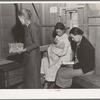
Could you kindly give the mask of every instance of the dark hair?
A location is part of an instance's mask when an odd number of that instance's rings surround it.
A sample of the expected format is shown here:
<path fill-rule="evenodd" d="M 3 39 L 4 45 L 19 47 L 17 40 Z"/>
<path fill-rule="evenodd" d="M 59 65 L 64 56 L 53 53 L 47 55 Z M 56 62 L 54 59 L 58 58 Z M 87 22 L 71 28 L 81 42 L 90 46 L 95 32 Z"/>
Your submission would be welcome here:
<path fill-rule="evenodd" d="M 70 31 L 69 34 L 78 35 L 82 35 L 83 33 L 83 31 L 81 29 L 77 27 L 73 27 Z"/>
<path fill-rule="evenodd" d="M 55 29 L 54 30 L 52 34 L 52 35 L 54 39 L 57 35 L 57 33 Z"/>
<path fill-rule="evenodd" d="M 22 9 L 18 12 L 18 16 L 23 16 L 28 19 L 30 20 L 32 15 L 30 10 L 26 9 Z"/>
<path fill-rule="evenodd" d="M 63 23 L 59 22 L 55 25 L 55 29 L 65 30 L 65 27 Z"/>

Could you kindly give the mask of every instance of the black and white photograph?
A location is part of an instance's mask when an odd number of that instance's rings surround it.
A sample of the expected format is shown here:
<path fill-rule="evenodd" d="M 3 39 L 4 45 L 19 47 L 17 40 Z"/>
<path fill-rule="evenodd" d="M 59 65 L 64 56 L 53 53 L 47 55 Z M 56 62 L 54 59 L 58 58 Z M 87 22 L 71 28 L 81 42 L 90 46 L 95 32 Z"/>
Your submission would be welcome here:
<path fill-rule="evenodd" d="M 80 91 L 85 89 L 84 93 L 88 93 L 87 89 L 88 90 L 99 90 L 100 86 L 100 2 L 64 2 L 57 1 L 53 2 L 38 2 L 34 1 L 32 2 L 0 2 L 0 93 L 4 90 L 9 91 L 17 90 L 26 91 L 41 91 L 45 93 L 44 91 L 51 92 L 59 94 L 63 91 L 67 91 L 70 95 L 68 97 L 74 94 L 70 94 L 70 91 L 76 90 Z M 67 97 L 62 95 L 61 99 Z M 98 98 L 98 91 L 97 96 Z M 40 93 L 42 96 L 41 92 Z"/>

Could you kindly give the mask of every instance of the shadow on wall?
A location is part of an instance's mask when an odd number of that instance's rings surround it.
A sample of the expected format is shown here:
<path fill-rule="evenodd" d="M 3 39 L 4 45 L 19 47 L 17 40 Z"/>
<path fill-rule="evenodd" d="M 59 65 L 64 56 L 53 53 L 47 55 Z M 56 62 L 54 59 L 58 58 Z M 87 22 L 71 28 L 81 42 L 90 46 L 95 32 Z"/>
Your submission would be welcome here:
<path fill-rule="evenodd" d="M 18 43 L 24 43 L 24 25 L 23 27 L 19 20 L 17 16 L 18 14 L 18 5 L 17 4 L 13 4 L 15 5 L 15 9 L 16 17 L 15 15 L 16 19 L 16 23 L 14 27 L 13 25 L 11 32 L 12 30 L 12 34 L 14 38 L 14 41 Z M 23 53 L 21 54 L 16 54 L 8 56 L 7 59 L 19 62 L 20 63 L 22 63 L 24 59 L 24 57 Z"/>
<path fill-rule="evenodd" d="M 21 24 L 20 22 L 16 22 L 18 23 L 12 28 L 12 32 L 14 39 L 14 41 L 20 43 L 24 43 L 24 28 Z M 11 55 L 7 57 L 8 60 L 12 60 L 17 62 L 22 63 L 24 59 L 24 57 L 23 53 L 21 54 L 17 54 Z"/>
<path fill-rule="evenodd" d="M 24 43 L 24 28 L 19 21 L 12 29 L 12 33 L 14 37 L 14 39 L 17 43 L 18 42 Z"/>

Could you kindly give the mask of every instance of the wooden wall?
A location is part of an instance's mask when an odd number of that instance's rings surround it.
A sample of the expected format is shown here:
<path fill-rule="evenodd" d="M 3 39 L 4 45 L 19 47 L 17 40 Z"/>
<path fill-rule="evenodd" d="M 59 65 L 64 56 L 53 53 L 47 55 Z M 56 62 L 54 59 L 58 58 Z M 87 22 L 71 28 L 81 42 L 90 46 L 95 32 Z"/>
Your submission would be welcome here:
<path fill-rule="evenodd" d="M 65 7 L 65 4 L 63 3 L 46 3 L 42 4 L 42 45 L 53 43 L 51 42 L 53 41 L 52 34 L 55 24 L 59 21 L 59 7 Z M 49 10 L 53 7 L 56 7 L 57 8 L 57 12 L 53 13 Z M 65 23 L 66 21 L 65 22 L 66 19 L 65 18 L 61 18 L 61 22 Z"/>
<path fill-rule="evenodd" d="M 91 41 L 95 48 L 95 54 L 96 52 L 95 59 L 95 65 L 96 63 L 95 73 L 100 75 L 100 4 L 91 4 L 89 5 L 88 6 L 89 10 L 88 13 L 89 11 L 88 18 L 88 23 L 89 31 L 88 29 L 89 33 L 89 40 Z"/>
<path fill-rule="evenodd" d="M 1 4 L 0 6 L 0 58 L 2 58 L 2 21 L 1 8 Z"/>
<path fill-rule="evenodd" d="M 8 43 L 12 43 L 16 42 L 14 39 L 13 31 L 12 30 L 16 24 L 16 20 L 17 22 L 16 17 L 17 17 L 16 14 L 16 9 L 15 4 L 11 3 L 12 4 L 0 4 L 0 59 L 3 58 L 7 58 L 5 57 L 9 56 L 9 48 Z M 24 3 L 26 4 L 18 4 L 18 8 L 19 6 L 20 5 L 21 5 L 22 8 L 30 9 L 31 11 L 33 16 L 32 17 L 34 22 L 35 22 L 37 26 L 37 30 L 39 34 L 40 38 L 41 41 L 41 18 L 40 20 L 41 16 L 40 18 L 42 12 L 41 9 L 41 4 L 37 3 L 38 4 L 34 4 L 34 8 L 35 7 L 34 9 L 32 3 L 29 4 L 28 2 L 28 4 Z M 19 29 L 19 28 L 14 29 L 16 30 L 17 33 Z M 36 10 L 37 12 L 39 14 L 36 14 Z"/>
<path fill-rule="evenodd" d="M 99 45 L 100 41 L 100 4 L 99 4 L 93 3 L 95 4 L 85 4 L 83 8 L 79 8 L 78 11 L 78 22 L 79 26 L 84 32 L 84 36 L 91 42 L 95 49 L 95 64 L 96 64 L 95 68 L 95 72 L 96 74 L 100 74 L 100 43 Z M 59 20 L 59 7 L 65 7 L 69 6 L 70 7 L 75 5 L 73 4 L 74 5 L 65 3 L 64 4 L 62 3 L 58 4 L 60 3 L 56 3 L 52 4 L 48 3 L 46 4 L 42 4 L 42 45 L 52 43 L 53 39 L 52 37 L 52 33 L 54 26 Z M 65 11 L 62 12 L 62 16 L 60 20 L 60 21 L 67 25 L 68 28 L 69 26 L 69 15 L 68 13 L 65 17 Z M 50 13 L 50 7 L 57 7 L 57 13 Z M 78 4 L 76 5 L 80 5 L 82 4 Z"/>
<path fill-rule="evenodd" d="M 70 26 L 70 15 L 67 11 L 66 13 L 66 10 L 61 10 L 60 12 L 60 8 L 69 8 L 74 7 L 78 4 L 64 3 L 43 3 L 42 6 L 42 45 L 43 45 L 47 44 L 52 43 L 53 40 L 52 35 L 53 30 L 56 23 L 60 21 L 60 22 L 64 23 L 66 27 L 66 31 L 69 32 L 69 30 L 68 30 Z M 49 10 L 53 7 L 56 7 L 57 8 L 57 12 L 53 13 Z M 83 25 L 82 19 L 81 21 L 78 21 Z M 81 15 L 83 17 L 81 14 L 83 14 L 83 12 L 78 14 L 80 14 L 79 17 Z M 79 11 L 80 12 L 84 9 L 81 10 L 80 8 Z"/>
<path fill-rule="evenodd" d="M 60 17 L 59 16 L 60 12 L 59 8 L 61 7 L 65 7 L 70 5 L 71 4 L 59 3 L 34 3 L 34 7 L 32 3 L 25 4 L 27 3 L 21 3 L 21 7 L 24 8 L 30 9 L 32 12 L 33 16 L 33 20 L 37 25 L 38 33 L 39 31 L 41 45 L 43 45 L 47 44 L 52 43 L 53 40 L 52 35 L 53 30 L 55 25 L 59 20 L 59 18 L 60 18 L 60 21 L 67 25 L 67 28 L 69 25 L 69 15 L 66 15 L 64 10 L 63 12 L 62 10 L 62 17 Z M 100 39 L 100 4 L 85 4 L 85 7 L 83 8 L 79 8 L 78 11 L 78 19 L 79 27 L 83 30 L 85 34 L 84 34 L 88 40 L 92 43 L 95 48 L 95 59 L 96 65 L 95 72 L 96 74 L 100 74 Z M 8 52 L 8 43 L 13 42 L 14 42 L 14 38 L 12 34 L 12 28 L 16 23 L 16 15 L 15 8 L 14 4 L 0 4 L 0 58 L 2 58 L 7 57 L 9 53 Z M 57 7 L 57 12 L 55 13 L 50 12 L 50 9 L 53 7 Z M 36 12 L 37 10 L 37 14 Z M 35 10 L 34 8 L 35 7 Z"/>
<path fill-rule="evenodd" d="M 83 30 L 85 34 L 84 34 L 89 41 L 91 42 L 95 49 L 95 66 L 96 64 L 95 69 L 95 73 L 100 75 L 100 4 L 86 4 L 83 10 L 82 7 L 79 11 L 79 27 Z"/>
<path fill-rule="evenodd" d="M 12 32 L 12 27 L 14 26 L 16 22 L 15 13 L 15 9 L 14 4 L 0 4 L 0 58 L 2 58 L 7 57 L 9 53 L 8 54 L 9 46 L 8 48 L 8 43 L 14 42 L 14 40 L 11 30 Z"/>

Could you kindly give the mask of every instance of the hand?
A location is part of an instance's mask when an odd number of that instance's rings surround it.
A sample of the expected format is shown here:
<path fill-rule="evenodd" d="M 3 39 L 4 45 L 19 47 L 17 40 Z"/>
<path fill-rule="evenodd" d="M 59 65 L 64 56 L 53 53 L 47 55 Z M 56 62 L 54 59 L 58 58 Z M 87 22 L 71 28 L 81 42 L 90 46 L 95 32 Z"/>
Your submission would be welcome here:
<path fill-rule="evenodd" d="M 54 42 L 54 44 L 57 44 L 58 43 L 58 39 L 55 39 Z"/>
<path fill-rule="evenodd" d="M 74 66 L 72 65 L 66 65 L 67 68 L 72 68 Z"/>
<path fill-rule="evenodd" d="M 73 67 L 73 65 L 69 65 L 69 67 Z"/>
<path fill-rule="evenodd" d="M 72 67 L 74 66 L 72 65 L 63 65 L 62 63 L 61 67 L 73 68 Z"/>
<path fill-rule="evenodd" d="M 20 54 L 24 52 L 26 52 L 26 48 L 18 51 L 16 52 L 19 54 Z"/>

